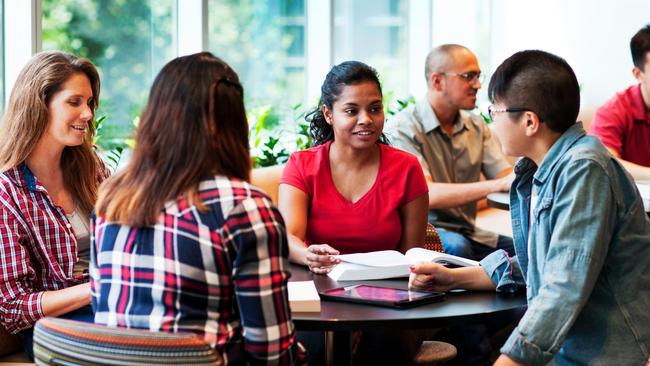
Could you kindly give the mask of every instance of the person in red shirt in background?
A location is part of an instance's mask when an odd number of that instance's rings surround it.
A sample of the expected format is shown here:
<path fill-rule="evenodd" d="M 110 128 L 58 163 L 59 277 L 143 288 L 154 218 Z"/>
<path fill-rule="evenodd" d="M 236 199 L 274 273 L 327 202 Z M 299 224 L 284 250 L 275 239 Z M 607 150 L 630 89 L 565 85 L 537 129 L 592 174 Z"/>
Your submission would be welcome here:
<path fill-rule="evenodd" d="M 620 92 L 598 109 L 590 125 L 590 134 L 597 136 L 607 148 L 637 180 L 650 180 L 650 24 L 637 32 L 630 41 L 630 45 L 634 66 L 632 73 L 639 83 Z"/>
<path fill-rule="evenodd" d="M 293 153 L 284 169 L 279 188 L 279 208 L 286 222 L 291 261 L 307 266 L 313 273 L 326 274 L 340 261 L 336 256 L 340 253 L 366 252 L 380 250 L 398 250 L 402 252 L 424 243 L 428 210 L 428 190 L 424 175 L 416 157 L 409 153 L 389 146 L 383 134 L 384 116 L 381 87 L 375 70 L 362 62 L 348 61 L 335 66 L 327 75 L 321 89 L 322 94 L 318 105 L 307 117 L 314 146 L 307 150 Z M 403 364 L 412 360 L 422 338 L 415 332 L 378 332 L 364 332 L 355 357 L 355 364 Z M 298 338 L 311 352 L 310 366 L 320 361 L 323 342 L 323 332 L 298 332 Z"/>

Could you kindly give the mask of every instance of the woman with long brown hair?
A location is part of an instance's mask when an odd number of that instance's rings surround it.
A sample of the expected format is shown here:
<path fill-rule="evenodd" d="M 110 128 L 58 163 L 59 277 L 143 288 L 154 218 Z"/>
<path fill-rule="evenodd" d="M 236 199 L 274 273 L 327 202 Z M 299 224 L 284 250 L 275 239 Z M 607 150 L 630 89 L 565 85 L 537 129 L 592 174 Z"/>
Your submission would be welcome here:
<path fill-rule="evenodd" d="M 220 352 L 228 364 L 258 363 L 293 364 L 297 355 L 286 289 L 289 271 L 287 238 L 283 220 L 269 198 L 258 189 L 249 185 L 250 159 L 248 147 L 248 125 L 243 104 L 243 91 L 237 75 L 226 63 L 208 52 L 178 58 L 168 63 L 156 78 L 136 133 L 136 145 L 130 165 L 102 185 L 91 226 L 93 231 L 91 278 L 96 323 L 171 332 L 183 331 L 197 333 Z"/>
<path fill-rule="evenodd" d="M 31 356 L 31 328 L 39 318 L 46 316 L 63 316 L 92 321 L 88 278 L 89 248 L 89 216 L 96 199 L 99 183 L 106 175 L 103 165 L 94 152 L 92 144 L 94 134 L 93 117 L 98 104 L 100 84 L 98 72 L 89 60 L 56 51 L 40 53 L 34 56 L 23 69 L 16 80 L 0 132 L 0 322 L 11 333 L 22 333 L 26 352 Z"/>

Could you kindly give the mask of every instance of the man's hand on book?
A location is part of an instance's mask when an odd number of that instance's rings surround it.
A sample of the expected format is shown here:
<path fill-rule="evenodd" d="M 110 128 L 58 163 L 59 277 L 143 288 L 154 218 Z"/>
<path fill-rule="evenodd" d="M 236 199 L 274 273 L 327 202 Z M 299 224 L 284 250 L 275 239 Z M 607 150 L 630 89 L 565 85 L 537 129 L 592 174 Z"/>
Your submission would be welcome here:
<path fill-rule="evenodd" d="M 309 269 L 314 273 L 321 274 L 328 274 L 336 264 L 340 263 L 340 259 L 336 256 L 340 255 L 339 251 L 326 244 L 314 244 L 307 247 L 307 254 L 306 258 Z"/>
<path fill-rule="evenodd" d="M 453 288 L 454 282 L 453 270 L 436 263 L 429 263 L 424 262 L 409 266 L 410 273 L 409 284 L 409 289 L 414 290 L 425 290 L 443 292 Z"/>

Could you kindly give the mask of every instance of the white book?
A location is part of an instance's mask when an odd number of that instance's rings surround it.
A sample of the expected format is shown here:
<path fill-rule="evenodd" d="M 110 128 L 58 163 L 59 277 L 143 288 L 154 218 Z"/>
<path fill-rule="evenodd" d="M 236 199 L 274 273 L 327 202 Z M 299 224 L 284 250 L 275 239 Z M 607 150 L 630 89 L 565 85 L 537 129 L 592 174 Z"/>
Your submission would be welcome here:
<path fill-rule="evenodd" d="M 341 259 L 341 263 L 335 266 L 328 275 L 336 281 L 369 280 L 402 277 L 407 277 L 409 274 L 408 266 L 420 262 L 430 262 L 463 267 L 480 265 L 477 261 L 416 247 L 408 250 L 405 254 L 392 250 L 377 251 L 373 252 L 339 255 L 338 258 Z"/>
<path fill-rule="evenodd" d="M 320 297 L 313 281 L 288 281 L 288 292 L 289 304 L 292 312 L 320 312 Z"/>

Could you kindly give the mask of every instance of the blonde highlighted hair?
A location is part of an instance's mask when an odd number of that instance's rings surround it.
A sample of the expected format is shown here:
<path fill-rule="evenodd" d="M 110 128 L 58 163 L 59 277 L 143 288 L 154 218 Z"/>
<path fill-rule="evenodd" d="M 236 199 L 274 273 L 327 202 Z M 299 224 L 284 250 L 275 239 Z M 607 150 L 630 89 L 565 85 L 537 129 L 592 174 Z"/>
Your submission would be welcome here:
<path fill-rule="evenodd" d="M 49 122 L 48 113 L 49 104 L 52 98 L 73 75 L 82 74 L 88 77 L 93 95 L 90 105 L 93 115 L 98 105 L 100 86 L 99 74 L 91 61 L 66 53 L 55 51 L 36 53 L 21 71 L 14 85 L 0 129 L 0 172 L 4 172 L 20 165 L 27 159 L 46 130 Z M 80 209 L 87 214 L 91 211 L 97 198 L 98 180 L 98 162 L 92 146 L 94 127 L 90 122 L 82 145 L 64 148 L 61 160 L 65 187 L 72 195 Z"/>

